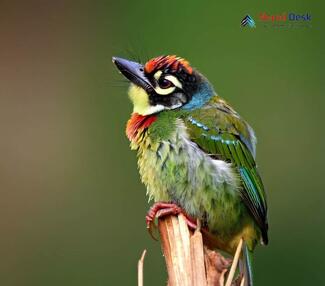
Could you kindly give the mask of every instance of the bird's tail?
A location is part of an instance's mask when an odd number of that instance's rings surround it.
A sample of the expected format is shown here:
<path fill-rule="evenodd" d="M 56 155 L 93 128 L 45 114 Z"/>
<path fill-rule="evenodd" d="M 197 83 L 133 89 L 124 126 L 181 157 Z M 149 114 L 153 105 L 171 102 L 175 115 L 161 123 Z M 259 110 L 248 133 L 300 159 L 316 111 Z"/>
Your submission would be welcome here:
<path fill-rule="evenodd" d="M 253 255 L 252 251 L 249 250 L 245 242 L 244 241 L 242 248 L 242 256 L 240 265 L 241 271 L 241 273 L 243 273 L 245 280 L 244 286 L 253 286 L 253 271 L 252 267 L 253 261 Z"/>

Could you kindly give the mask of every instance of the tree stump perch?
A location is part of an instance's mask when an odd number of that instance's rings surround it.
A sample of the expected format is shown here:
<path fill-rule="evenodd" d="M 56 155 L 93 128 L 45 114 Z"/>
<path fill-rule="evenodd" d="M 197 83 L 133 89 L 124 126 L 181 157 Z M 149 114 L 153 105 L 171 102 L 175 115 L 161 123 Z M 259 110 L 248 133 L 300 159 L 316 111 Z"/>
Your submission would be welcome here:
<path fill-rule="evenodd" d="M 189 230 L 184 216 L 181 214 L 177 216 L 167 216 L 159 219 L 158 222 L 162 251 L 165 259 L 168 276 L 167 286 L 235 286 L 244 285 L 244 279 L 234 281 L 234 276 L 240 254 L 241 246 L 238 247 L 232 263 L 230 259 L 225 258 L 219 253 L 209 249 L 204 245 L 202 235 L 199 228 L 193 232 Z M 144 253 L 138 263 L 138 286 L 143 286 L 143 265 Z"/>

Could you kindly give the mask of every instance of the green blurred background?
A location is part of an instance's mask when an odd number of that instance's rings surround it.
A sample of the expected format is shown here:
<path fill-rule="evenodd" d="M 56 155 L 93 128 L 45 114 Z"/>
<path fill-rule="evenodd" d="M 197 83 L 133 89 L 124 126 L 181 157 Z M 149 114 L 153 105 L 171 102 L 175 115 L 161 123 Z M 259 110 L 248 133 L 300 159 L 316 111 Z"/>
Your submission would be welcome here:
<path fill-rule="evenodd" d="M 165 285 L 166 275 L 159 243 L 152 240 L 146 232 L 144 219 L 148 206 L 144 187 L 140 182 L 137 171 L 135 153 L 130 151 L 124 134 L 125 124 L 132 109 L 126 94 L 127 87 L 111 63 L 112 55 L 144 60 L 162 54 L 176 54 L 186 58 L 209 78 L 220 95 L 228 100 L 255 128 L 259 140 L 257 158 L 269 194 L 270 246 L 256 249 L 256 285 L 324 285 L 324 219 L 325 215 L 324 154 L 325 137 L 324 132 L 324 5 L 319 1 L 239 1 L 233 2 L 209 1 L 48 1 L 2 1 L 0 3 L 0 193 L 0 286 L 79 285 L 136 285 L 136 265 L 143 249 L 148 249 L 145 265 L 145 285 Z M 264 11 L 270 14 L 294 11 L 298 13 L 312 13 L 312 28 L 286 29 L 263 28 L 256 16 Z M 240 28 L 240 20 L 248 13 L 256 20 L 256 29 Z"/>

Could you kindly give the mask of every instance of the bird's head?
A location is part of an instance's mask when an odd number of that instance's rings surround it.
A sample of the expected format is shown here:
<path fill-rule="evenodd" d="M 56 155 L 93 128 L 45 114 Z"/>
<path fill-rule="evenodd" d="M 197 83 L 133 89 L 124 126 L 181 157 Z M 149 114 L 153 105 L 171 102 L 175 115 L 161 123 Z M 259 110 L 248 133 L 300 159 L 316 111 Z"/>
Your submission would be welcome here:
<path fill-rule="evenodd" d="M 162 56 L 149 60 L 145 65 L 117 57 L 113 57 L 113 61 L 119 70 L 131 83 L 129 91 L 129 95 L 134 107 L 134 112 L 143 115 L 148 115 L 160 112 L 164 110 L 171 110 L 180 108 L 189 110 L 199 108 L 205 104 L 214 94 L 213 89 L 208 80 L 197 71 L 191 67 L 187 61 L 179 57 L 174 56 Z"/>

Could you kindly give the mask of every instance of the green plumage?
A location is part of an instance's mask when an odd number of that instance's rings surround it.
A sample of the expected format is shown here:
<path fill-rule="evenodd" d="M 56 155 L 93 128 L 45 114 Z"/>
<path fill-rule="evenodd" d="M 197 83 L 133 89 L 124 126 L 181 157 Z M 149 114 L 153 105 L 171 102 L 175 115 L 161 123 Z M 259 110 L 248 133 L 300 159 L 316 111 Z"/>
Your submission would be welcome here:
<path fill-rule="evenodd" d="M 255 139 L 251 128 L 225 101 L 218 97 L 214 97 L 204 108 L 193 111 L 190 115 L 190 120 L 186 120 L 191 139 L 201 148 L 209 154 L 214 155 L 218 158 L 232 163 L 239 173 L 242 184 L 240 191 L 241 196 L 244 202 L 251 212 L 259 226 L 262 232 L 264 244 L 267 244 L 267 211 L 266 196 L 261 178 L 258 173 L 254 158 L 255 148 Z"/>
<path fill-rule="evenodd" d="M 215 239 L 213 242 L 214 246 L 230 253 L 234 253 L 240 240 L 243 239 L 242 273 L 245 273 L 245 285 L 252 285 L 252 252 L 259 240 L 267 245 L 268 239 L 267 206 L 264 188 L 255 163 L 255 150 L 256 140 L 252 128 L 220 97 L 216 96 L 212 86 L 204 76 L 190 66 L 186 60 L 175 56 L 161 56 L 150 60 L 145 65 L 119 58 L 113 58 L 113 62 L 124 76 L 132 82 L 129 94 L 134 106 L 134 112 L 128 123 L 126 133 L 131 142 L 131 148 L 138 151 L 138 165 L 142 181 L 146 185 L 148 196 L 156 202 L 171 202 L 181 207 L 186 213 L 194 218 L 199 218 Z"/>
<path fill-rule="evenodd" d="M 148 194 L 156 201 L 172 201 L 178 204 L 194 217 L 201 218 L 206 224 L 211 232 L 216 234 L 219 240 L 217 245 L 226 251 L 233 252 L 240 237 L 245 236 L 248 247 L 252 250 L 262 234 L 263 241 L 267 242 L 266 206 L 264 189 L 256 168 L 253 154 L 255 146 L 253 133 L 245 121 L 219 97 L 215 96 L 203 108 L 192 111 L 174 110 L 159 113 L 156 120 L 141 136 L 141 141 L 132 144 L 133 148 L 138 150 L 138 161 L 141 177 L 148 189 Z"/>

